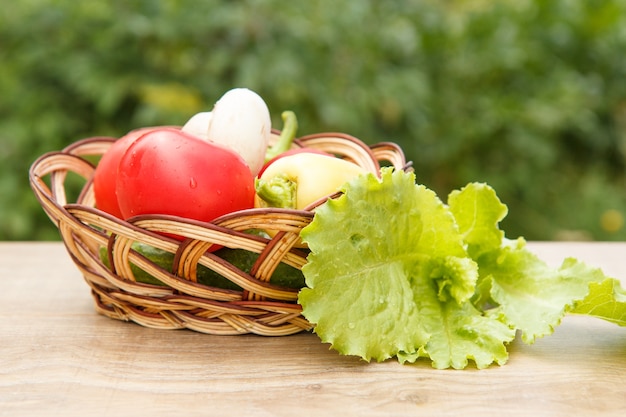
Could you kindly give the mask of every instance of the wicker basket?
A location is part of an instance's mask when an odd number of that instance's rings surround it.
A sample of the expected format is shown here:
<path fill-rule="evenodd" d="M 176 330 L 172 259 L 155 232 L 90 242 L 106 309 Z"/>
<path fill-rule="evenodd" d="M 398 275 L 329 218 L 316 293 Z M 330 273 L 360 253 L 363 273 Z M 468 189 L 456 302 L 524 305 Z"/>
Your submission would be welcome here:
<path fill-rule="evenodd" d="M 272 273 L 281 262 L 300 269 L 306 262 L 307 250 L 296 247 L 300 230 L 312 220 L 314 206 L 307 210 L 265 209 L 248 209 L 229 214 L 208 223 L 172 216 L 139 216 L 127 222 L 96 209 L 92 183 L 94 163 L 114 142 L 115 138 L 95 137 L 79 141 L 58 152 L 47 153 L 34 161 L 29 173 L 31 187 L 46 213 L 58 229 L 69 254 L 91 289 L 97 311 L 110 318 L 134 322 L 147 327 L 163 329 L 189 329 L 210 334 L 230 335 L 250 333 L 275 336 L 293 334 L 313 327 L 302 316 L 297 300 L 297 290 L 269 284 Z M 355 137 L 339 133 L 321 133 L 295 139 L 293 147 L 317 148 L 353 161 L 371 172 L 378 173 L 382 162 L 400 169 L 407 167 L 403 152 L 396 144 L 386 142 L 369 147 Z M 207 250 L 213 244 L 242 249 L 260 254 L 251 271 L 243 271 Z M 174 254 L 174 265 L 171 271 L 164 270 L 131 248 L 134 242 L 140 242 Z M 198 283 L 196 275 L 198 264 L 209 268 L 237 285 L 240 291 L 211 287 Z M 66 186 L 69 172 L 77 174 L 86 181 L 74 202 L 68 201 Z M 131 269 L 131 263 L 155 277 L 166 285 L 153 285 L 137 282 Z M 272 239 L 244 232 L 251 229 L 276 231 Z M 184 241 L 174 240 L 164 236 L 163 231 L 185 237 Z M 109 262 L 103 263 L 99 254 L 103 247 L 108 250 Z M 277 140 L 278 132 L 273 131 L 272 139 Z"/>

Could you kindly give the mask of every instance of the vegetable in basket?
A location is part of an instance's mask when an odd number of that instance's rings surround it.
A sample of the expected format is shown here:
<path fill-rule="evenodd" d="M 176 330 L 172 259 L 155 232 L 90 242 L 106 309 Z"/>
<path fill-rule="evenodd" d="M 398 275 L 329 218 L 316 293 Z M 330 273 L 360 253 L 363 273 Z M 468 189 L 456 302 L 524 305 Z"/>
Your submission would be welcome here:
<path fill-rule="evenodd" d="M 285 111 L 281 114 L 284 124 L 278 142 L 270 147 L 269 142 L 271 134 L 271 123 L 269 111 L 266 104 L 258 94 L 246 88 L 237 88 L 227 91 L 216 103 L 212 112 L 200 112 L 191 117 L 182 128 L 183 131 L 193 134 L 201 138 L 227 147 L 233 150 L 245 159 L 254 175 L 260 175 L 263 169 L 276 159 L 289 154 L 303 152 L 324 153 L 317 150 L 305 148 L 290 149 L 298 127 L 296 115 L 291 111 Z"/>
<path fill-rule="evenodd" d="M 259 254 L 242 249 L 222 248 L 214 252 L 214 255 L 229 263 L 244 272 L 249 273 L 257 259 Z M 304 277 L 301 270 L 281 262 L 276 268 L 270 279 L 270 284 L 296 289 L 304 288 Z M 133 242 L 132 249 L 166 271 L 172 272 L 175 255 L 172 253 L 141 242 Z M 197 272 L 197 281 L 201 284 L 222 289 L 241 290 L 239 286 L 218 273 L 202 265 L 198 265 Z M 137 282 L 155 285 L 164 285 L 161 281 L 137 266 L 131 262 L 130 267 L 134 277 Z M 100 252 L 100 259 L 108 268 L 110 264 L 106 247 L 101 247 Z"/>
<path fill-rule="evenodd" d="M 209 121 L 207 132 L 207 140 L 221 145 L 233 150 L 245 160 L 254 176 L 256 175 L 263 165 L 271 134 L 271 122 L 270 115 L 267 105 L 257 93 L 245 88 L 236 88 L 228 91 L 216 102 Z"/>
<path fill-rule="evenodd" d="M 338 191 L 343 184 L 357 176 L 366 172 L 365 169 L 354 163 L 329 155 L 307 152 L 285 156 L 277 160 L 267 167 L 259 178 L 255 182 L 256 195 L 255 206 L 260 207 L 274 207 L 296 209 L 303 209 L 315 202 Z"/>
<path fill-rule="evenodd" d="M 123 218 L 117 199 L 116 191 L 117 171 L 120 160 L 130 145 L 136 140 L 144 134 L 156 128 L 139 128 L 131 131 L 116 141 L 102 157 L 99 162 L 95 170 L 93 181 L 94 192 L 96 200 L 96 204 L 99 209 L 119 218 Z"/>
<path fill-rule="evenodd" d="M 231 150 L 200 139 L 177 129 L 163 128 L 150 131 L 142 136 L 130 145 L 120 160 L 116 185 L 116 193 L 120 210 L 124 219 L 143 214 L 160 214 L 173 215 L 201 221 L 210 221 L 227 213 L 252 207 L 254 200 L 253 176 L 244 160 Z"/>
<path fill-rule="evenodd" d="M 180 130 L 203 140 L 229 149 L 242 157 L 254 176 L 265 162 L 271 128 L 269 112 L 265 103 L 255 92 L 242 88 L 237 88 L 228 91 L 219 99 L 212 112 L 204 112 L 194 115 Z M 97 207 L 102 210 L 119 218 L 125 217 L 119 206 L 116 189 L 120 161 L 130 146 L 147 133 L 165 128 L 174 129 L 174 127 L 152 127 L 134 130 L 117 140 L 103 156 L 95 170 L 94 179 L 94 191 Z M 214 158 L 207 157 L 206 164 L 213 164 Z M 173 166 L 172 172 L 178 168 Z"/>
<path fill-rule="evenodd" d="M 200 112 L 192 116 L 181 128 L 182 131 L 189 133 L 198 137 L 204 140 L 208 140 L 208 127 L 210 123 L 212 116 L 212 111 L 206 111 L 204 112 Z"/>
<path fill-rule="evenodd" d="M 303 209 L 318 200 L 336 192 L 343 183 L 357 175 L 366 172 L 363 168 L 351 162 L 338 158 L 331 154 L 314 148 L 291 148 L 291 144 L 295 135 L 297 127 L 297 120 L 293 112 L 283 112 L 284 128 L 278 143 L 268 150 L 266 157 L 267 162 L 259 172 L 255 181 L 255 188 L 256 192 L 255 207 L 271 207 L 295 209 Z"/>

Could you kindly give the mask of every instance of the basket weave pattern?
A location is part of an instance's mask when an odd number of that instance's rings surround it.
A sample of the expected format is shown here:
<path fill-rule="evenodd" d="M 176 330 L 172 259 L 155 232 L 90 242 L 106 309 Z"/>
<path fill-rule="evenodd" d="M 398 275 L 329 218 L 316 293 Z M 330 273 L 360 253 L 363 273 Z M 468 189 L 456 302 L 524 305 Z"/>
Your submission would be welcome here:
<path fill-rule="evenodd" d="M 210 334 L 230 335 L 251 333 L 270 336 L 288 335 L 311 329 L 311 325 L 302 316 L 297 300 L 298 290 L 269 284 L 272 273 L 281 262 L 299 269 L 306 263 L 307 249 L 298 247 L 300 230 L 312 221 L 315 204 L 305 210 L 271 209 L 248 209 L 228 214 L 210 222 L 201 222 L 174 216 L 159 215 L 141 216 L 125 221 L 96 209 L 92 180 L 96 160 L 115 142 L 115 138 L 95 137 L 79 141 L 60 151 L 45 154 L 34 162 L 29 172 L 30 184 L 43 209 L 57 228 L 70 256 L 91 289 L 97 312 L 113 319 L 135 322 L 146 327 L 164 329 L 187 329 Z M 321 133 L 295 139 L 293 147 L 317 148 L 354 162 L 377 175 L 383 162 L 405 170 L 407 166 L 402 150 L 396 144 L 385 142 L 369 147 L 355 137 L 341 133 Z M 251 271 L 243 271 L 208 250 L 213 245 L 242 249 L 260 254 Z M 173 270 L 165 270 L 131 248 L 134 242 L 140 242 L 174 254 Z M 209 268 L 239 286 L 241 291 L 223 289 L 200 284 L 196 276 L 198 265 Z M 85 181 L 80 193 L 73 201 L 68 201 L 66 186 L 69 173 L 80 175 Z M 137 282 L 131 269 L 131 263 L 153 276 L 166 285 L 154 285 Z M 252 229 L 275 231 L 271 239 L 245 232 Z M 100 260 L 100 250 L 106 247 L 110 262 L 108 266 Z M 182 241 L 166 237 L 163 233 L 185 237 Z M 279 133 L 274 131 L 271 138 L 275 141 Z"/>

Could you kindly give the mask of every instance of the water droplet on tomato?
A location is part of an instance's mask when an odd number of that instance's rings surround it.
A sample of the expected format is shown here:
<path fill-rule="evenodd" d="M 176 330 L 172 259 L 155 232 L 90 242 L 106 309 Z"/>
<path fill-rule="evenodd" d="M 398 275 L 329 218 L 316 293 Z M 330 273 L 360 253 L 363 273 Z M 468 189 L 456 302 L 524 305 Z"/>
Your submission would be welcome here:
<path fill-rule="evenodd" d="M 191 179 L 190 177 L 190 183 L 189 181 L 190 188 L 195 189 L 197 187 L 197 183 L 196 179 L 192 177 Z"/>

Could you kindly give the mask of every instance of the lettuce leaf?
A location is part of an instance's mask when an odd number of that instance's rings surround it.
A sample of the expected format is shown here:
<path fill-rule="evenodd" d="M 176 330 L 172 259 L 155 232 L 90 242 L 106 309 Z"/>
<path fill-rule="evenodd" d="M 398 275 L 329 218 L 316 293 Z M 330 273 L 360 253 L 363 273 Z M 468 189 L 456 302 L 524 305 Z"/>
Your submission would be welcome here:
<path fill-rule="evenodd" d="M 469 304 L 478 276 L 477 264 L 468 256 L 462 235 L 450 210 L 432 191 L 421 185 L 417 185 L 413 174 L 387 168 L 382 170 L 380 179 L 368 173 L 344 185 L 343 195 L 317 208 L 314 219 L 300 234 L 312 252 L 303 270 L 307 286 L 298 294 L 304 316 L 315 325 L 315 331 L 323 341 L 342 353 L 380 361 L 401 354 L 404 361 L 411 361 L 421 354 L 434 358 L 437 367 L 464 367 L 468 358 L 479 359 L 482 367 L 495 361 L 504 362 L 503 344 L 513 338 L 514 332 L 495 319 L 483 315 Z M 478 341 L 475 352 L 466 350 L 467 340 Z M 484 327 L 498 330 L 489 332 L 489 337 L 482 337 Z"/>
<path fill-rule="evenodd" d="M 626 326 L 626 290 L 622 287 L 619 281 L 613 278 L 607 278 L 600 281 L 590 283 L 590 290 L 588 295 L 584 299 L 577 302 L 571 310 L 573 314 L 587 315 L 599 318 L 611 322 L 620 326 Z"/>
<path fill-rule="evenodd" d="M 398 352 L 397 357 L 401 363 L 409 363 L 414 362 L 420 357 L 429 357 L 432 362 L 432 366 L 439 369 L 451 368 L 462 369 L 466 367 L 470 358 L 474 361 L 478 369 L 485 368 L 495 362 L 500 365 L 506 364 L 508 357 L 506 344 L 515 338 L 515 330 L 503 323 L 494 316 L 486 316 L 469 302 L 458 304 L 453 302 L 443 303 L 436 301 L 436 297 L 422 297 L 422 304 L 426 304 L 430 309 L 430 314 L 423 313 L 420 318 L 426 328 L 430 333 L 430 337 L 427 343 L 414 352 Z"/>
<path fill-rule="evenodd" d="M 599 269 L 589 267 L 583 263 L 571 258 L 566 259 L 560 268 L 552 268 L 527 249 L 524 242 L 521 238 L 515 245 L 505 246 L 482 257 L 479 261 L 481 277 L 489 282 L 491 300 L 497 305 L 494 310 L 508 325 L 522 331 L 522 341 L 529 344 L 533 343 L 536 338 L 551 334 L 560 323 L 568 309 L 572 308 L 576 301 L 584 299 L 589 292 L 589 284 L 605 278 Z"/>
<path fill-rule="evenodd" d="M 433 191 L 416 183 L 414 174 L 383 167 L 380 178 L 370 174 L 363 175 L 345 184 L 340 197 L 328 201 L 316 209 L 314 219 L 300 234 L 311 251 L 303 271 L 307 283 L 298 296 L 304 315 L 312 324 L 320 339 L 342 354 L 380 361 L 395 357 L 402 363 L 412 363 L 423 357 L 430 358 L 433 367 L 464 369 L 471 359 L 479 369 L 495 363 L 502 365 L 508 360 L 507 346 L 520 330 L 523 342 L 531 344 L 537 338 L 550 334 L 566 314 L 587 314 L 626 326 L 626 293 L 617 280 L 606 277 L 600 269 L 590 267 L 575 259 L 567 258 L 559 268 L 550 267 L 527 249 L 524 239 L 509 240 L 498 226 L 508 210 L 491 187 L 482 183 L 472 183 L 448 195 L 448 205 L 444 204 Z"/>
<path fill-rule="evenodd" d="M 482 183 L 472 183 L 459 190 L 452 191 L 448 197 L 448 204 L 468 247 L 468 253 L 475 259 L 484 253 L 500 248 L 505 234 L 498 226 L 499 222 L 504 219 L 508 212 L 507 206 L 502 203 L 497 196 L 495 190 L 486 184 Z"/>

